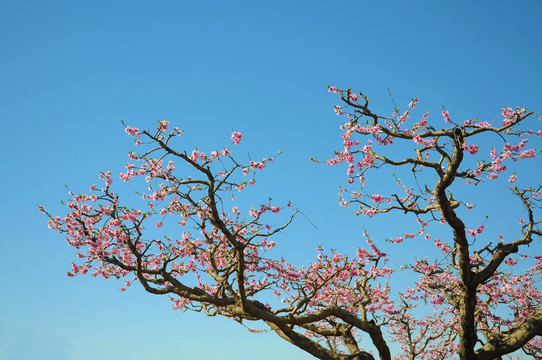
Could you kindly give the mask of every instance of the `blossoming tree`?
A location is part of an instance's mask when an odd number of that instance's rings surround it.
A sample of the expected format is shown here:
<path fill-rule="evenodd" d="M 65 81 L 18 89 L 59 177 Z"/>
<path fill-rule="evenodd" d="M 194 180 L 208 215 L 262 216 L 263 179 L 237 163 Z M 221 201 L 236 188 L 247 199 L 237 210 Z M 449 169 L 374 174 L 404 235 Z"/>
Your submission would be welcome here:
<path fill-rule="evenodd" d="M 69 244 L 78 249 L 79 263 L 73 263 L 69 276 L 90 273 L 94 276 L 125 278 L 126 287 L 136 280 L 150 293 L 170 296 L 174 309 L 193 310 L 230 318 L 243 323 L 261 322 L 277 335 L 319 359 L 417 359 L 498 359 L 519 350 L 536 357 L 542 356 L 542 296 L 537 286 L 542 270 L 542 255 L 537 252 L 541 186 L 515 187 L 517 173 L 509 175 L 510 189 L 526 212 L 519 225 L 520 235 L 512 240 L 502 236 L 496 244 L 483 238 L 484 224 L 469 229 L 459 210 L 474 208 L 455 191 L 461 181 L 464 186 L 486 186 L 506 172 L 508 162 L 534 158 L 537 152 L 528 146 L 542 136 L 542 131 L 527 130 L 538 116 L 521 108 L 502 110 L 503 118 L 496 123 L 474 120 L 454 123 L 446 110 L 441 119 L 430 122 L 426 112 L 417 123 L 409 119 L 419 100 L 414 98 L 408 111 L 388 117 L 374 113 L 365 94 L 330 87 L 329 91 L 339 95 L 344 104 L 334 110 L 347 119 L 342 126 L 344 147 L 327 164 L 347 163 L 347 184 L 340 191 L 340 203 L 369 218 L 386 212 L 415 218 L 417 230 L 390 241 L 393 245 L 419 236 L 432 240 L 441 255 L 438 260 L 414 259 L 400 269 L 392 269 L 379 241 L 366 234 L 367 248 L 348 255 L 319 248 L 315 261 L 302 267 L 273 256 L 273 236 L 286 228 L 297 214 L 290 203 L 279 206 L 269 203 L 243 210 L 234 202 L 235 194 L 255 182 L 254 174 L 274 160 L 241 162 L 231 154 L 243 135 L 234 131 L 231 146 L 207 153 L 179 150 L 173 143 L 183 132 L 162 120 L 153 132 L 126 126 L 126 130 L 145 151 L 128 155 L 131 161 L 119 178 L 126 182 L 144 178 L 150 190 L 140 194 L 144 204 L 135 210 L 114 192 L 111 172 L 100 174 L 104 186 L 92 186 L 89 194 L 71 194 L 66 216 L 49 215 L 49 227 L 64 233 Z M 385 195 L 367 192 L 372 169 L 401 168 L 402 178 L 396 177 L 397 190 Z M 412 271 L 417 278 L 413 287 L 394 288 L 389 281 L 397 271 Z M 273 213 L 288 213 L 282 226 L 270 225 Z M 500 148 L 484 149 L 476 140 L 488 137 Z M 174 229 L 163 238 L 154 235 L 163 229 Z M 400 147 L 403 158 L 386 149 Z M 445 240 L 430 235 L 434 228 Z M 436 129 L 439 121 L 446 128 Z M 407 183 L 425 184 L 409 187 Z"/>

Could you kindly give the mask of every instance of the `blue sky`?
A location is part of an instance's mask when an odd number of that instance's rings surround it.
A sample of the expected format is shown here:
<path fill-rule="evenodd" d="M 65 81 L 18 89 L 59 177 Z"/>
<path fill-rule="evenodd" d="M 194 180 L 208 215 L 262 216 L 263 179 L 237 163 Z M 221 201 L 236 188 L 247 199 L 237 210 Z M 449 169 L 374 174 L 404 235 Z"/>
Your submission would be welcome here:
<path fill-rule="evenodd" d="M 142 128 L 151 128 L 163 117 L 186 131 L 187 150 L 195 146 L 210 150 L 228 143 L 232 129 L 244 133 L 241 156 L 263 157 L 284 149 L 284 154 L 259 176 L 258 186 L 247 195 L 257 203 L 272 196 L 279 201 L 292 200 L 319 229 L 300 217 L 291 229 L 280 236 L 282 251 L 303 263 L 314 256 L 317 243 L 347 251 L 359 246 L 363 227 L 384 238 L 390 227 L 385 221 L 360 219 L 338 205 L 337 191 L 345 179 L 345 167 L 330 168 L 307 161 L 311 157 L 325 158 L 341 147 L 339 120 L 332 110 L 338 99 L 327 91 L 328 84 L 361 90 L 370 96 L 375 110 L 389 115 L 393 110 L 388 89 L 403 109 L 412 97 L 421 97 L 420 114 L 427 109 L 437 117 L 442 104 L 458 119 L 481 118 L 492 120 L 498 117 L 500 107 L 521 105 L 542 112 L 541 29 L 542 4 L 538 1 L 417 2 L 393 1 L 302 1 L 288 2 L 224 1 L 113 1 L 74 2 L 64 1 L 0 1 L 0 122 L 3 138 L 0 145 L 3 156 L 0 219 L 0 268 L 4 285 L 0 299 L 0 358 L 8 360 L 29 359 L 276 359 L 309 359 L 313 358 L 272 335 L 252 335 L 234 321 L 172 311 L 168 300 L 144 293 L 136 286 L 121 294 L 116 282 L 88 277 L 68 278 L 64 276 L 75 256 L 59 234 L 47 229 L 46 218 L 36 210 L 39 203 L 55 214 L 64 211 L 58 201 L 67 198 L 65 183 L 75 192 L 86 191 L 102 170 L 122 171 L 133 140 L 125 135 L 120 121 Z M 542 175 L 532 165 L 530 177 Z M 496 213 L 495 219 L 511 217 L 506 213 Z"/>

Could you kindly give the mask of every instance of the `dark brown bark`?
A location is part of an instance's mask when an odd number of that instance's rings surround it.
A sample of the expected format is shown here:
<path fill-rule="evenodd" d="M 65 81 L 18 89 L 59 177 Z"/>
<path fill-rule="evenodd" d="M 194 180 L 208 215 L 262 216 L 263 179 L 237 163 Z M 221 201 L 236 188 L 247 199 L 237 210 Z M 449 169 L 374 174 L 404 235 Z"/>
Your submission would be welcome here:
<path fill-rule="evenodd" d="M 272 330 L 278 334 L 282 338 L 319 359 L 322 360 L 375 360 L 373 356 L 365 351 L 361 351 L 355 354 L 345 355 L 338 354 L 327 349 L 315 342 L 293 330 L 290 326 L 284 325 L 279 326 L 270 322 L 266 322 Z"/>
<path fill-rule="evenodd" d="M 495 334 L 489 341 L 489 342 L 476 352 L 476 360 L 492 360 L 515 351 L 521 348 L 529 341 L 536 336 L 542 336 L 542 310 L 539 310 L 530 318 L 520 325 L 505 332 L 499 334 Z"/>

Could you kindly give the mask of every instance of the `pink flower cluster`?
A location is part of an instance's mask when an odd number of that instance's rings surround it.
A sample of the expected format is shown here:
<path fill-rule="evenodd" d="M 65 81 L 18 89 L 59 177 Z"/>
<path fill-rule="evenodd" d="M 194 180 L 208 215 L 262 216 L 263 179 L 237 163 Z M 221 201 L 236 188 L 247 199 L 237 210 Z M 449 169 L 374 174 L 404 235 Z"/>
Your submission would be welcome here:
<path fill-rule="evenodd" d="M 242 134 L 238 132 L 232 132 L 231 138 L 236 145 L 240 145 L 239 144 L 242 138 Z"/>
<path fill-rule="evenodd" d="M 126 127 L 125 130 L 125 132 L 131 136 L 140 136 L 140 133 L 138 128 L 134 127 Z"/>
<path fill-rule="evenodd" d="M 447 123 L 451 123 L 451 120 L 449 116 L 449 112 L 444 110 L 442 111 L 442 115 L 443 117 L 445 122 Z"/>
<path fill-rule="evenodd" d="M 483 225 L 480 225 L 476 230 L 472 230 L 470 229 L 467 231 L 468 235 L 473 236 L 475 236 L 481 234 L 485 228 Z"/>

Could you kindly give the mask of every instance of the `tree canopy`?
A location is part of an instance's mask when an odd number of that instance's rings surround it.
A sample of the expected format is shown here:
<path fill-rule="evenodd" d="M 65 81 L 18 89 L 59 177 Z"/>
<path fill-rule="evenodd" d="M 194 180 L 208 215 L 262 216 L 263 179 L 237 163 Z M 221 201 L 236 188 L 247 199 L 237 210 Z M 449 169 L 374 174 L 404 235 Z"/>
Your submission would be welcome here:
<path fill-rule="evenodd" d="M 366 246 L 349 255 L 326 249 L 332 244 L 323 244 L 313 262 L 301 266 L 274 254 L 274 236 L 288 227 L 299 212 L 291 203 L 276 204 L 270 199 L 259 206 L 243 209 L 234 202 L 238 193 L 256 184 L 256 175 L 273 161 L 274 157 L 242 161 L 234 149 L 242 140 L 242 133 L 233 131 L 228 147 L 218 147 L 207 153 L 178 147 L 183 131 L 162 120 L 154 131 L 124 127 L 141 151 L 129 153 L 130 162 L 119 176 L 124 183 L 145 179 L 135 199 L 124 199 L 116 192 L 112 172 L 101 173 L 102 186 L 92 185 L 88 194 L 71 194 L 64 217 L 48 214 L 50 227 L 65 234 L 68 244 L 78 249 L 79 262 L 74 262 L 68 276 L 90 273 L 94 276 L 126 278 L 126 287 L 138 281 L 148 293 L 169 296 L 175 309 L 203 312 L 210 316 L 221 315 L 245 324 L 254 331 L 262 331 L 250 324 L 259 321 L 282 338 L 320 359 L 449 359 L 497 359 L 520 350 L 535 357 L 542 357 L 542 310 L 539 284 L 542 267 L 540 216 L 542 186 L 532 177 L 528 186 L 517 186 L 521 173 L 510 173 L 510 164 L 535 158 L 542 130 L 535 130 L 541 117 L 524 108 L 503 108 L 500 119 L 489 121 L 475 119 L 459 121 L 445 109 L 435 117 L 427 112 L 413 120 L 420 99 L 414 98 L 403 113 L 397 107 L 389 117 L 374 113 L 366 95 L 332 87 L 328 89 L 343 101 L 334 110 L 342 119 L 342 148 L 326 161 L 312 160 L 330 165 L 346 164 L 346 184 L 340 188 L 340 204 L 367 218 L 387 213 L 412 219 L 418 229 L 387 240 L 386 245 L 426 239 L 416 259 L 400 258 L 401 268 L 390 266 L 390 256 L 382 250 L 385 239 L 375 239 L 365 232 Z M 517 220 L 518 236 L 512 239 L 501 235 L 496 239 L 487 237 L 484 222 L 470 228 L 469 212 L 475 208 L 460 190 L 465 187 L 491 187 L 506 176 L 509 191 L 523 207 L 524 216 Z M 415 277 L 413 283 L 399 288 L 390 281 L 398 271 L 410 270 Z M 391 167 L 397 188 L 380 187 L 377 177 Z M 164 237 L 155 236 L 157 230 L 169 230 Z M 502 203 L 499 211 L 506 211 L 508 204 Z M 440 255 L 428 258 L 435 248 Z M 284 222 L 273 224 L 278 215 Z"/>

